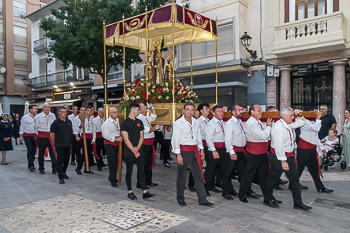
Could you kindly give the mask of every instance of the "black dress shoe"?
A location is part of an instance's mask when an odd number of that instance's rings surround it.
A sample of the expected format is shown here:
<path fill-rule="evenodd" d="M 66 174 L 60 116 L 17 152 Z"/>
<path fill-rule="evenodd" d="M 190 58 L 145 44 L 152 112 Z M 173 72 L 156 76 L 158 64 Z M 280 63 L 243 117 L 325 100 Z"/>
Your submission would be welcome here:
<path fill-rule="evenodd" d="M 196 190 L 194 186 L 188 186 L 188 189 L 192 192 L 196 192 Z"/>
<path fill-rule="evenodd" d="M 280 179 L 278 183 L 278 184 L 283 185 L 287 184 L 288 182 L 289 181 L 284 181 Z"/>
<path fill-rule="evenodd" d="M 248 197 L 257 198 L 261 198 L 264 196 L 259 194 L 258 194 L 253 191 L 248 195 L 246 196 Z"/>
<path fill-rule="evenodd" d="M 207 196 L 211 196 L 211 195 L 207 189 L 206 192 Z"/>
<path fill-rule="evenodd" d="M 137 198 L 133 192 L 129 193 L 128 193 L 127 197 L 132 200 L 137 200 Z"/>
<path fill-rule="evenodd" d="M 77 168 L 76 170 L 75 168 L 75 172 L 78 174 L 76 175 L 82 175 L 81 170 Z"/>
<path fill-rule="evenodd" d="M 45 174 L 45 172 L 46 171 L 42 170 L 38 173 L 41 174 Z"/>
<path fill-rule="evenodd" d="M 73 160 L 70 164 L 70 165 L 75 166 L 76 164 Z"/>
<path fill-rule="evenodd" d="M 91 170 L 87 171 L 88 170 L 84 170 L 84 173 L 90 174 L 94 174 Z"/>
<path fill-rule="evenodd" d="M 29 169 L 30 172 L 35 172 L 36 170 L 36 168 L 34 167 L 32 167 L 30 168 Z"/>
<path fill-rule="evenodd" d="M 146 193 L 143 193 L 143 199 L 151 198 L 151 197 L 155 196 L 155 194 L 151 194 L 151 193 L 147 191 Z"/>
<path fill-rule="evenodd" d="M 268 206 L 272 208 L 279 208 L 279 206 L 274 200 L 270 200 L 268 201 L 264 200 L 263 204 Z"/>
<path fill-rule="evenodd" d="M 187 206 L 186 202 L 184 201 L 178 201 L 178 204 L 181 206 Z"/>
<path fill-rule="evenodd" d="M 59 184 L 65 184 L 65 182 L 63 178 L 59 179 Z"/>
<path fill-rule="evenodd" d="M 224 194 L 221 196 L 228 200 L 233 200 L 233 197 L 229 194 L 225 194 L 224 196 Z"/>
<path fill-rule="evenodd" d="M 149 184 L 146 184 L 152 187 L 154 186 L 158 186 L 158 184 L 157 183 L 153 183 L 153 182 Z"/>
<path fill-rule="evenodd" d="M 214 205 L 213 203 L 208 201 L 209 200 L 205 200 L 204 202 L 198 204 L 201 205 L 202 205 L 210 207 Z"/>
<path fill-rule="evenodd" d="M 244 203 L 248 203 L 248 201 L 246 197 L 245 196 L 243 197 L 239 197 L 240 201 Z"/>
<path fill-rule="evenodd" d="M 306 205 L 302 203 L 300 204 L 294 204 L 294 209 L 309 210 L 313 209 L 312 208 L 312 207 Z"/>
<path fill-rule="evenodd" d="M 209 190 L 210 191 L 217 193 L 220 193 L 223 192 L 215 187 Z"/>
<path fill-rule="evenodd" d="M 304 186 L 300 184 L 300 190 L 308 190 L 308 187 L 306 186 Z"/>
<path fill-rule="evenodd" d="M 63 174 L 63 178 L 65 179 L 69 179 L 69 177 L 65 174 Z"/>
<path fill-rule="evenodd" d="M 98 166 L 97 169 L 97 171 L 102 171 L 102 167 Z"/>
<path fill-rule="evenodd" d="M 274 190 L 283 191 L 284 189 L 277 184 L 276 183 L 273 187 Z"/>
<path fill-rule="evenodd" d="M 273 200 L 278 204 L 282 204 L 283 202 L 279 200 L 275 200 L 277 199 Z"/>
<path fill-rule="evenodd" d="M 317 190 L 319 193 L 331 193 L 335 191 L 331 189 L 323 188 L 325 189 Z"/>
<path fill-rule="evenodd" d="M 230 192 L 231 195 L 236 196 L 237 196 L 238 193 L 237 192 L 234 188 L 232 192 Z"/>
<path fill-rule="evenodd" d="M 114 187 L 118 187 L 117 182 L 115 181 L 111 181 L 111 186 Z"/>

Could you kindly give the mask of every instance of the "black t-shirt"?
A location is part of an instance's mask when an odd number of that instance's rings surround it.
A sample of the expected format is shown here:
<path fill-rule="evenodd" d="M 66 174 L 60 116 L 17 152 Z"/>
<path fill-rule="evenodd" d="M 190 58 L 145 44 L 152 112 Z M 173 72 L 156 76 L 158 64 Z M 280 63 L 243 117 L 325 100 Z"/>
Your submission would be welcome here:
<path fill-rule="evenodd" d="M 144 130 L 144 126 L 141 120 L 135 118 L 135 120 L 130 119 L 132 118 L 127 117 L 122 123 L 120 127 L 121 131 L 124 131 L 128 133 L 128 136 L 131 143 L 134 147 L 138 146 L 138 145 L 140 138 L 140 132 Z M 126 145 L 124 141 L 124 156 L 127 157 L 132 157 L 135 155 L 134 154 Z"/>
<path fill-rule="evenodd" d="M 321 128 L 318 134 L 319 138 L 320 139 L 321 139 L 325 138 L 328 134 L 329 130 L 332 126 L 332 124 L 336 124 L 336 120 L 334 116 L 330 114 L 327 114 L 319 119 L 323 122 L 321 122 Z"/>
<path fill-rule="evenodd" d="M 55 118 L 57 119 L 51 124 L 50 131 L 51 133 L 55 133 L 55 143 L 54 141 L 55 147 L 67 147 L 71 145 L 71 140 L 72 122 L 68 119 L 65 120 L 67 121 L 63 121 L 59 118 Z"/>

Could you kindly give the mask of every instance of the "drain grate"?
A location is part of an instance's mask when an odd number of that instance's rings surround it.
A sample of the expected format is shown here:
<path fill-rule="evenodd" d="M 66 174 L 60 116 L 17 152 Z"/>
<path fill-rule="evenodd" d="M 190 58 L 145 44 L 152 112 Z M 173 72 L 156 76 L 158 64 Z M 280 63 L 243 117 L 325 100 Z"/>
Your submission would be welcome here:
<path fill-rule="evenodd" d="M 322 204 L 332 206 L 340 207 L 350 209 L 350 203 L 341 202 L 332 200 L 324 199 L 320 198 L 316 198 L 314 201 L 314 203 Z"/>

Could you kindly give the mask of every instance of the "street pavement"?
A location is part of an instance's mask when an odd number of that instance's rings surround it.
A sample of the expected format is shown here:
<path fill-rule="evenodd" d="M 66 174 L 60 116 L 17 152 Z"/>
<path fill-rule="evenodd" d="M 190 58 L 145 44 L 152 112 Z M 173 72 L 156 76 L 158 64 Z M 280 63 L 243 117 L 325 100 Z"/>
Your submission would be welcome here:
<path fill-rule="evenodd" d="M 127 191 L 124 179 L 125 172 L 123 168 L 123 179 L 118 188 L 113 188 L 108 181 L 108 169 L 104 168 L 99 172 L 96 167 L 92 167 L 93 174 L 85 174 L 78 176 L 74 171 L 75 167 L 69 166 L 67 174 L 70 178 L 62 185 L 58 183 L 57 175 L 51 175 L 51 162 L 45 161 L 46 175 L 41 175 L 37 172 L 30 173 L 27 168 L 25 146 L 17 145 L 14 150 L 8 153 L 8 166 L 0 165 L 0 233 L 5 232 L 187 232 L 334 232 L 350 232 L 350 171 L 341 172 L 335 167 L 329 172 L 325 172 L 323 181 L 326 187 L 336 190 L 331 194 L 318 193 L 307 170 L 300 179 L 302 184 L 308 186 L 309 190 L 302 192 L 303 201 L 314 208 L 309 212 L 293 209 L 292 197 L 287 185 L 282 185 L 285 191 L 275 191 L 275 197 L 283 202 L 278 209 L 269 208 L 262 204 L 262 199 L 249 199 L 249 204 L 241 203 L 237 197 L 232 201 L 222 199 L 221 194 L 213 193 L 207 198 L 214 203 L 213 207 L 198 206 L 195 193 L 185 191 L 187 207 L 182 207 L 177 204 L 175 183 L 176 179 L 176 160 L 171 161 L 171 168 L 167 168 L 157 159 L 157 166 L 153 172 L 153 182 L 160 184 L 149 191 L 157 195 L 153 198 L 143 201 L 141 191 L 135 187 L 134 191 L 139 200 L 131 201 L 126 197 Z M 262 193 L 257 185 L 253 185 L 255 192 Z M 136 166 L 133 178 L 134 187 L 136 182 Z M 234 181 L 234 187 L 238 190 L 238 184 Z"/>

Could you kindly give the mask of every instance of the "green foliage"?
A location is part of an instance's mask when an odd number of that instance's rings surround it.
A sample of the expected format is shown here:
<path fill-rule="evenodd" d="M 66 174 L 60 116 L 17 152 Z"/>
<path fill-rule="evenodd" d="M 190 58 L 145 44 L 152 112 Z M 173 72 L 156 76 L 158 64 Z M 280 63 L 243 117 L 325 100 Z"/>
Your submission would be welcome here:
<path fill-rule="evenodd" d="M 147 5 L 147 10 L 149 11 L 154 9 L 165 4 L 168 1 L 164 0 L 139 0 L 138 3 L 135 13 L 136 14 L 141 14 L 145 12 L 145 9 Z"/>
<path fill-rule="evenodd" d="M 46 32 L 46 36 L 56 42 L 48 49 L 49 57 L 54 57 L 60 60 L 62 64 L 66 69 L 71 64 L 78 67 L 91 69 L 89 70 L 104 77 L 103 67 L 104 63 L 103 38 L 103 29 L 102 24 L 105 19 L 106 25 L 122 20 L 123 13 L 126 18 L 132 17 L 138 11 L 131 6 L 132 0 L 63 0 L 66 5 L 51 10 L 52 16 L 42 19 L 39 26 Z M 123 65 L 123 54 L 122 47 L 118 46 L 111 47 L 107 45 L 107 74 L 112 66 L 117 70 L 117 65 Z M 126 48 L 126 66 L 129 67 L 133 62 L 142 62 L 138 51 L 132 49 Z M 152 7 L 158 7 L 160 3 L 165 1 L 156 0 L 149 1 Z"/>

